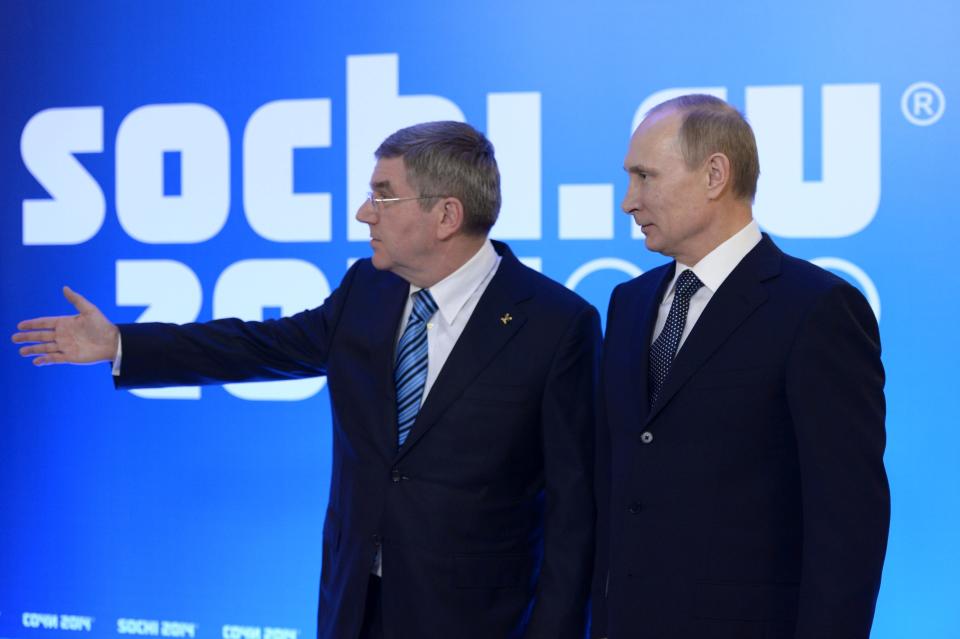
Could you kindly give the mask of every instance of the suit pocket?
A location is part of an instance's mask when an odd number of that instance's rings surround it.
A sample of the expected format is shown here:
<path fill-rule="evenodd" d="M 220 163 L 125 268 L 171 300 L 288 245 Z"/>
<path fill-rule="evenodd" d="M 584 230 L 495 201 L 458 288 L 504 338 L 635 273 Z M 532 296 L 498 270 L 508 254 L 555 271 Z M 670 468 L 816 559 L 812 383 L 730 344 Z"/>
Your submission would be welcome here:
<path fill-rule="evenodd" d="M 471 555 L 454 555 L 455 583 L 456 588 L 517 588 L 524 587 L 529 583 L 532 569 L 530 556 L 523 554 L 493 555 Z"/>
<path fill-rule="evenodd" d="M 785 621 L 797 619 L 799 585 L 790 583 L 752 584 L 714 583 L 701 582 L 695 585 L 694 606 L 694 617 L 700 619 L 759 621 Z"/>
<path fill-rule="evenodd" d="M 530 387 L 522 385 L 486 383 L 474 383 L 467 387 L 462 395 L 462 399 L 487 402 L 499 402 L 518 403 L 526 401 L 530 399 L 532 395 Z"/>

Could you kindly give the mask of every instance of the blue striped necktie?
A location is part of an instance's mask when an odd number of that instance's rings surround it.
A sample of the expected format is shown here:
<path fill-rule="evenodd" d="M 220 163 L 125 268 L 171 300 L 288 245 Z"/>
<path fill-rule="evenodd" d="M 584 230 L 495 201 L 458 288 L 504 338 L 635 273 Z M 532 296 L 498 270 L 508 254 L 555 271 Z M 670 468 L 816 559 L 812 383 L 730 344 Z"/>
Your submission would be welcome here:
<path fill-rule="evenodd" d="M 674 297 L 665 324 L 659 335 L 650 348 L 649 355 L 649 402 L 651 407 L 655 404 L 669 372 L 685 327 L 691 297 L 702 287 L 702 283 L 692 270 L 685 270 L 676 280 Z"/>
<path fill-rule="evenodd" d="M 436 312 L 438 307 L 428 289 L 422 289 L 414 294 L 413 306 L 407 324 L 398 344 L 395 370 L 398 434 L 398 445 L 402 446 L 410 432 L 420 407 L 427 375 L 428 361 L 428 348 L 426 324 L 430 317 Z"/>

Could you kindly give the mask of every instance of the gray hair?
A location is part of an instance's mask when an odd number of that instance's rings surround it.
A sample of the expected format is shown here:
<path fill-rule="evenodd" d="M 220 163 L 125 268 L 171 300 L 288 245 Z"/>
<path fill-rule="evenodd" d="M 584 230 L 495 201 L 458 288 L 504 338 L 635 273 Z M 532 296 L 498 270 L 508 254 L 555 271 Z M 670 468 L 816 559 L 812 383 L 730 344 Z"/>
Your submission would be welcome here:
<path fill-rule="evenodd" d="M 497 219 L 501 204 L 500 178 L 493 147 L 484 135 L 468 124 L 451 121 L 438 121 L 419 124 L 399 130 L 385 139 L 375 152 L 376 159 L 402 157 L 408 181 L 419 194 L 454 197 L 460 200 L 464 209 L 464 233 L 486 235 Z M 420 204 L 425 211 L 435 205 L 437 199 L 424 199 Z"/>

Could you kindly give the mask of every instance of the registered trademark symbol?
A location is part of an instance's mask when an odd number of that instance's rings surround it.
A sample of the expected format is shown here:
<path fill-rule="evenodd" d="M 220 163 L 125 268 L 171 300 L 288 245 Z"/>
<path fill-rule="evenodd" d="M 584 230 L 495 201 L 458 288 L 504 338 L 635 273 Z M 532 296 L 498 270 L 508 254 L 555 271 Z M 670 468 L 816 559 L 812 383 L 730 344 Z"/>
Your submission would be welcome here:
<path fill-rule="evenodd" d="M 938 86 L 929 82 L 916 82 L 908 87 L 903 94 L 901 100 L 901 109 L 904 116 L 908 121 L 917 126 L 929 126 L 940 120 L 944 113 L 946 104 L 944 94 Z"/>

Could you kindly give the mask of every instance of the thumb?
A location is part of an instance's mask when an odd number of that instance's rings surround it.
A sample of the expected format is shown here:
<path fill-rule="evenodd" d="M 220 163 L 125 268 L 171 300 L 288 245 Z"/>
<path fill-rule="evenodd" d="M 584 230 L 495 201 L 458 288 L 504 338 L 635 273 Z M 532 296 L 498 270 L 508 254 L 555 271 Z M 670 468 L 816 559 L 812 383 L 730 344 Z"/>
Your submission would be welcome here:
<path fill-rule="evenodd" d="M 66 298 L 81 314 L 86 313 L 94 312 L 98 309 L 84 297 L 67 286 L 63 286 L 63 293 Z"/>

